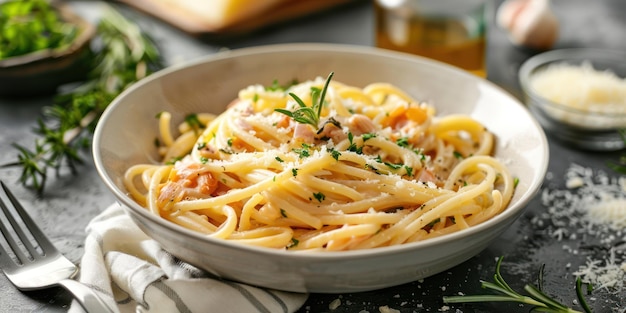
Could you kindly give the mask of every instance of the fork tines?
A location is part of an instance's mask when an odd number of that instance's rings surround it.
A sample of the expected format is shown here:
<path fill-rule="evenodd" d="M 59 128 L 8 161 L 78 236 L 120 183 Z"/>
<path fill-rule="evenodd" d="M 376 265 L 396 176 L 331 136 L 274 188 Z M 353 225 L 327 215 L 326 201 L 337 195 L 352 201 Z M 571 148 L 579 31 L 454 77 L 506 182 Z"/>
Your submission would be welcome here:
<path fill-rule="evenodd" d="M 3 269 L 17 265 L 22 265 L 45 256 L 47 254 L 53 254 L 58 253 L 54 247 L 4 183 L 0 180 L 0 205 L 6 220 L 10 226 L 0 219 L 0 229 L 8 245 L 12 251 L 19 264 L 15 262 L 4 248 L 0 244 L 0 260 Z M 26 233 L 17 218 L 21 220 L 30 234 Z M 37 251 L 38 246 L 41 252 Z M 17 233 L 17 238 L 13 235 Z M 16 240 L 19 239 L 19 244 Z"/>

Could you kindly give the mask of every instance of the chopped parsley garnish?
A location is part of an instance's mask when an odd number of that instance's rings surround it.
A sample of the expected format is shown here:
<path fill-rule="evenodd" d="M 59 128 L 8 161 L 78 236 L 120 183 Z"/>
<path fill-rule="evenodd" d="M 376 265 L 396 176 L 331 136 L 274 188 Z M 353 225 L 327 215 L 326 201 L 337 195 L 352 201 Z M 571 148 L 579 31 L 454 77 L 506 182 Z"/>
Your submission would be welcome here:
<path fill-rule="evenodd" d="M 394 163 L 383 161 L 380 155 L 377 155 L 377 157 L 373 159 L 377 162 L 380 163 L 381 163 L 392 169 L 396 170 L 401 168 L 406 165 L 399 163 Z M 408 167 L 408 170 L 409 168 L 412 172 L 412 168 Z"/>
<path fill-rule="evenodd" d="M 396 164 L 388 162 L 384 162 L 385 165 L 390 168 L 395 170 L 399 169 L 404 166 L 404 165 L 400 163 L 401 164 Z"/>
<path fill-rule="evenodd" d="M 299 240 L 295 239 L 297 238 L 292 238 L 290 243 L 287 247 L 287 249 L 295 247 L 299 244 Z"/>
<path fill-rule="evenodd" d="M 205 127 L 205 126 L 198 118 L 197 114 L 193 113 L 188 115 L 185 118 L 185 122 L 195 131 L 197 131 Z"/>
<path fill-rule="evenodd" d="M 354 136 L 350 131 L 348 134 L 348 139 L 350 144 L 347 150 L 358 154 L 362 154 L 362 152 L 363 146 L 359 147 L 353 142 L 354 138 Z"/>
<path fill-rule="evenodd" d="M 463 155 L 459 152 L 458 151 L 454 151 L 453 154 L 455 158 L 459 159 L 463 159 Z"/>
<path fill-rule="evenodd" d="M 303 158 L 311 156 L 310 155 L 310 149 L 309 151 L 310 146 L 308 144 L 304 143 L 302 143 L 302 148 L 295 148 L 291 150 L 293 151 L 299 155 L 299 158 Z"/>
<path fill-rule="evenodd" d="M 182 160 L 182 157 L 174 157 L 164 163 L 167 165 L 172 165 L 176 163 L 178 161 Z"/>
<path fill-rule="evenodd" d="M 266 86 L 265 89 L 267 91 L 285 91 L 290 87 L 299 83 L 297 79 L 293 79 L 292 81 L 287 84 L 283 85 L 280 84 L 277 79 L 274 79 L 271 85 L 270 86 Z"/>
<path fill-rule="evenodd" d="M 433 226 L 441 221 L 440 218 L 438 218 L 434 220 L 427 224 L 426 227 L 433 227 Z"/>
<path fill-rule="evenodd" d="M 319 192 L 313 194 L 314 198 L 318 200 L 321 203 L 324 199 L 325 201 L 325 195 L 323 193 Z"/>
<path fill-rule="evenodd" d="M 363 140 L 364 142 L 368 140 L 376 137 L 378 135 L 375 133 L 366 133 L 362 135 Z"/>
<path fill-rule="evenodd" d="M 294 168 L 292 168 L 292 174 L 295 178 L 296 177 L 298 173 L 298 169 Z"/>
<path fill-rule="evenodd" d="M 275 160 L 281 163 L 282 163 L 285 161 L 281 159 L 281 158 L 277 156 L 276 155 Z"/>
<path fill-rule="evenodd" d="M 340 156 L 341 156 L 341 154 L 338 150 L 332 149 L 330 151 L 331 155 L 334 159 L 338 161 Z"/>
<path fill-rule="evenodd" d="M 396 144 L 401 147 L 409 147 L 408 137 L 402 137 L 396 140 Z"/>
<path fill-rule="evenodd" d="M 409 144 L 408 137 L 402 137 L 398 139 L 397 138 L 396 143 L 397 145 L 403 148 L 411 149 L 414 153 L 421 156 L 422 161 L 423 161 L 427 158 L 426 157 L 422 152 L 424 152 L 420 149 L 418 149 L 414 148 L 410 143 Z"/>
<path fill-rule="evenodd" d="M 413 168 L 406 165 L 404 165 L 404 166 L 406 173 L 407 176 L 412 177 L 413 175 Z"/>
<path fill-rule="evenodd" d="M 284 209 L 280 209 L 280 212 L 282 216 L 286 218 L 287 216 L 287 214 L 285 210 Z"/>

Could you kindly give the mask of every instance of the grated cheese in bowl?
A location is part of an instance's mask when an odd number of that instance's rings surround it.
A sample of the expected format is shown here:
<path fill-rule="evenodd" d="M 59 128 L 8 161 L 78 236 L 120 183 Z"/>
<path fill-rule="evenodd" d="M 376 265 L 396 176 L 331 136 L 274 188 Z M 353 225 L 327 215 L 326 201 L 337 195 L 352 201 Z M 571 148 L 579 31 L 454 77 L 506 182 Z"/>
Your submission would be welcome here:
<path fill-rule="evenodd" d="M 567 108 L 550 109 L 549 111 L 553 117 L 570 124 L 583 127 L 598 129 L 626 127 L 626 80 L 607 70 L 601 71 L 594 68 L 590 61 L 585 61 L 580 65 L 574 65 L 566 63 L 557 63 L 551 64 L 544 69 L 532 75 L 530 81 L 531 88 L 538 95 L 556 104 L 561 104 Z"/>
<path fill-rule="evenodd" d="M 619 133 L 619 129 L 626 129 L 626 52 L 583 48 L 554 50 L 535 55 L 524 62 L 519 71 L 519 80 L 524 93 L 526 104 L 548 135 L 581 149 L 601 151 L 620 150 L 626 146 Z"/>

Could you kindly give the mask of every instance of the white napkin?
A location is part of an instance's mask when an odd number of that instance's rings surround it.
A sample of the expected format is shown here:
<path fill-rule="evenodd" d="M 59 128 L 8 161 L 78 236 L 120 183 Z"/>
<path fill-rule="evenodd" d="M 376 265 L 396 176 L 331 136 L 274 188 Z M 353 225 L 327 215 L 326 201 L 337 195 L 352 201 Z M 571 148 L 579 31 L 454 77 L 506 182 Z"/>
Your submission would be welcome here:
<path fill-rule="evenodd" d="M 180 261 L 161 248 L 158 243 L 150 238 L 137 227 L 118 204 L 113 204 L 90 222 L 86 229 L 85 251 L 80 264 L 81 269 L 79 281 L 95 290 L 110 306 L 121 312 L 218 312 L 222 313 L 269 312 L 294 312 L 303 305 L 308 295 L 259 288 L 219 279 L 187 263 Z M 75 301 L 68 312 L 73 313 L 83 312 L 82 307 Z"/>

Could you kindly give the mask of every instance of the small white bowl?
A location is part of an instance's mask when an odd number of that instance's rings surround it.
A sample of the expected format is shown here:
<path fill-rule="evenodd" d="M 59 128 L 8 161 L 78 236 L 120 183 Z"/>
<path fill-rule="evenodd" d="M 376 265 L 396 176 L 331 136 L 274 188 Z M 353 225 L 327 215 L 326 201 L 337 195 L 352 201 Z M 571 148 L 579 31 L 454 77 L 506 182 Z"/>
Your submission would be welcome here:
<path fill-rule="evenodd" d="M 221 52 L 182 66 L 170 68 L 154 74 L 131 87 L 110 104 L 98 123 L 93 143 L 95 164 L 103 180 L 136 223 L 150 236 L 162 244 L 165 249 L 181 259 L 222 277 L 254 285 L 297 292 L 340 293 L 372 290 L 402 284 L 436 274 L 464 262 L 484 249 L 516 220 L 539 189 L 547 169 L 548 147 L 544 132 L 525 107 L 513 97 L 489 82 L 450 66 L 420 57 L 368 47 L 319 44 L 286 44 Z M 127 193 L 123 184 L 124 172 L 132 165 L 150 162 L 158 157 L 153 143 L 158 127 L 154 115 L 162 111 L 172 112 L 175 121 L 181 121 L 186 114 L 201 112 L 221 113 L 236 96 L 239 90 L 252 84 L 269 84 L 274 80 L 289 81 L 295 78 L 301 81 L 328 74 L 332 70 L 337 81 L 361 87 L 373 82 L 388 82 L 396 85 L 416 98 L 430 101 L 442 116 L 454 113 L 471 115 L 497 135 L 495 156 L 504 162 L 519 181 L 513 199 L 505 211 L 482 224 L 451 234 L 415 243 L 365 250 L 316 253 L 302 253 L 249 246 L 209 238 L 155 216 L 139 205 Z"/>
<path fill-rule="evenodd" d="M 588 150 L 607 151 L 624 149 L 625 143 L 617 130 L 626 128 L 626 105 L 617 105 L 612 108 L 605 105 L 594 108 L 584 107 L 577 102 L 575 106 L 570 103 L 558 103 L 550 100 L 545 91 L 538 91 L 532 81 L 548 70 L 560 67 L 585 69 L 590 73 L 608 71 L 623 81 L 626 77 L 626 53 L 621 51 L 582 48 L 580 49 L 564 49 L 548 51 L 534 56 L 525 61 L 519 72 L 519 80 L 524 93 L 526 104 L 548 134 L 569 145 Z M 556 89 L 558 93 L 568 92 L 572 95 L 589 90 L 588 94 L 597 93 L 601 90 L 589 84 L 574 84 L 570 79 L 576 75 L 562 76 L 569 80 L 562 83 L 551 81 L 551 91 Z M 586 77 L 597 77 L 597 75 L 586 75 Z"/>

